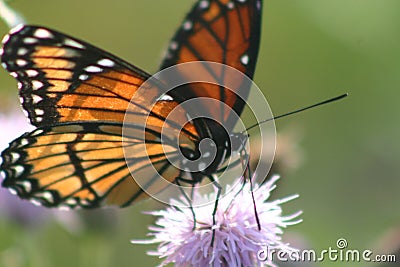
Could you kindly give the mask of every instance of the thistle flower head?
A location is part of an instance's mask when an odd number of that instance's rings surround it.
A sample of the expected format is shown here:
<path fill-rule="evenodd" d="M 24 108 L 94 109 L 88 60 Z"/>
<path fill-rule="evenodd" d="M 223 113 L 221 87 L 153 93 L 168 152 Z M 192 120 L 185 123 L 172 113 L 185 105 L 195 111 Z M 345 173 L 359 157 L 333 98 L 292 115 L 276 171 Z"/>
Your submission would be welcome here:
<path fill-rule="evenodd" d="M 280 205 L 297 197 L 297 195 L 274 201 L 267 201 L 279 177 L 275 176 L 262 185 L 254 185 L 254 195 L 260 222 L 261 230 L 259 230 L 253 207 L 253 202 L 250 191 L 250 187 L 247 183 L 242 191 L 238 186 L 231 190 L 227 188 L 227 194 L 219 200 L 215 224 L 214 226 L 212 214 L 214 207 L 214 203 L 196 207 L 196 200 L 200 200 L 202 204 L 215 198 L 214 194 L 203 196 L 195 192 L 193 208 L 196 216 L 196 228 L 192 229 L 194 225 L 192 213 L 190 209 L 175 208 L 183 204 L 185 199 L 178 200 L 183 203 L 172 202 L 170 207 L 164 210 L 150 212 L 148 213 L 157 217 L 156 226 L 149 227 L 152 240 L 133 240 L 132 243 L 159 243 L 157 251 L 148 252 L 149 255 L 157 256 L 164 259 L 160 266 L 172 263 L 179 267 L 188 266 L 275 266 L 271 259 L 261 262 L 257 257 L 257 252 L 266 247 L 270 250 L 283 250 L 289 253 L 296 250 L 281 240 L 283 229 L 290 225 L 297 224 L 302 220 L 297 218 L 302 212 L 297 212 L 288 216 L 282 216 L 282 209 Z M 215 228 L 215 236 L 212 244 L 213 230 Z"/>

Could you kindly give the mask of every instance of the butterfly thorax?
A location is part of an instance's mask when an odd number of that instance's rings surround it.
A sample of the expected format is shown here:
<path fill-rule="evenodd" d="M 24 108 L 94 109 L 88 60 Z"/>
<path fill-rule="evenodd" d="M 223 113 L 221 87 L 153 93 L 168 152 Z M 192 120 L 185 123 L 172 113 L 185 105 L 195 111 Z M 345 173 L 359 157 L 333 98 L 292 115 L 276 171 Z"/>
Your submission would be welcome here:
<path fill-rule="evenodd" d="M 182 168 L 186 171 L 192 173 L 192 179 L 197 180 L 201 180 L 201 177 L 210 176 L 218 170 L 223 162 L 231 155 L 231 149 L 232 147 L 229 133 L 225 130 L 223 126 L 216 122 L 210 119 L 201 118 L 201 119 L 192 121 L 200 135 L 201 139 L 196 144 L 195 150 L 180 148 L 184 158 L 182 161 Z"/>

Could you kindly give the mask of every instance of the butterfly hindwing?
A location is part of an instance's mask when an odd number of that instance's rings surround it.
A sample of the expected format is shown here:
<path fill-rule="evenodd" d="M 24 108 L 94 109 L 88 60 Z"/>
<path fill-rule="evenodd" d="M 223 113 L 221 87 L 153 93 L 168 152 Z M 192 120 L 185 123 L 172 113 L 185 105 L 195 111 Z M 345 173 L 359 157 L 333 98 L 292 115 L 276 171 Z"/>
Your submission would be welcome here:
<path fill-rule="evenodd" d="M 123 143 L 122 138 L 122 129 L 120 124 L 90 122 L 92 123 L 68 123 L 50 127 L 41 127 L 14 140 L 2 154 L 3 162 L 1 168 L 5 177 L 2 185 L 21 197 L 30 200 L 34 203 L 50 207 L 59 207 L 72 208 L 76 207 L 93 208 L 104 204 L 111 205 L 126 206 L 133 202 L 147 197 L 143 190 L 152 190 L 152 192 L 158 192 L 163 190 L 163 183 L 159 183 L 158 177 L 152 181 L 150 177 L 143 177 L 149 181 L 148 188 L 140 188 L 129 172 L 128 164 L 134 176 L 142 177 L 149 172 L 148 168 L 155 168 L 168 182 L 173 182 L 177 174 L 177 170 L 169 164 L 159 142 L 159 137 L 151 131 L 146 132 L 146 139 L 154 141 L 146 144 L 140 139 L 134 136 L 127 136 Z M 124 157 L 123 146 L 133 152 L 129 158 Z M 172 146 L 169 154 L 173 156 L 176 151 Z"/>

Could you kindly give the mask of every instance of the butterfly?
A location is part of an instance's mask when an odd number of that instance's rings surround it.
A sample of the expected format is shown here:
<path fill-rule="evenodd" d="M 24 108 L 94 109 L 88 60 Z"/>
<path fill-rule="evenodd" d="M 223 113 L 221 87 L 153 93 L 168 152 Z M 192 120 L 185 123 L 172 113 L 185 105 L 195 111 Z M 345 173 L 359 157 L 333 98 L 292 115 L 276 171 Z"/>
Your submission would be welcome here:
<path fill-rule="evenodd" d="M 151 75 L 123 60 L 88 43 L 51 29 L 39 26 L 23 25 L 13 29 L 4 37 L 1 52 L 2 65 L 17 81 L 22 106 L 29 120 L 36 128 L 11 142 L 8 148 L 2 152 L 1 170 L 4 177 L 2 185 L 13 193 L 38 205 L 68 209 L 79 207 L 92 208 L 107 205 L 128 206 L 149 196 L 145 192 L 161 193 L 165 188 L 163 181 L 175 184 L 198 184 L 206 178 L 215 183 L 215 174 L 221 170 L 234 149 L 240 149 L 229 138 L 236 122 L 246 104 L 245 100 L 249 93 L 249 84 L 243 80 L 235 80 L 235 86 L 229 90 L 223 86 L 201 82 L 182 85 L 164 94 L 168 81 L 150 79 Z M 251 79 L 254 74 L 259 47 L 262 0 L 202 0 L 195 3 L 171 41 L 160 69 L 164 70 L 182 63 L 205 61 L 217 62 L 239 70 Z M 192 171 L 189 161 L 200 160 L 199 167 L 208 152 L 201 153 L 201 142 L 205 139 L 213 140 L 215 155 L 206 167 Z M 206 102 L 198 102 L 199 109 L 181 105 L 184 101 L 206 98 L 225 104 L 209 106 Z M 224 71 L 204 67 L 202 71 L 216 80 L 224 80 Z M 221 125 L 213 120 L 197 116 L 199 112 L 205 112 L 209 116 L 228 125 L 226 130 L 221 129 Z M 175 74 L 184 79 L 191 79 L 193 73 L 178 69 Z M 181 153 L 187 160 L 182 160 Z"/>

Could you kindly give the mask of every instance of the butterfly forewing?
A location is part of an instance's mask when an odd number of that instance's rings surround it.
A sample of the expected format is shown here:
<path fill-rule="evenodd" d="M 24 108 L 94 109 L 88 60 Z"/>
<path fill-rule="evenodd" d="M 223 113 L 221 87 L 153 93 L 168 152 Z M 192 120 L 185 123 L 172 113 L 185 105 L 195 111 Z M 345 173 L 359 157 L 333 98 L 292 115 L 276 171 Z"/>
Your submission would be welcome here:
<path fill-rule="evenodd" d="M 14 30 L 3 39 L 3 53 L 1 58 L 3 65 L 18 81 L 22 106 L 27 112 L 31 123 L 37 126 L 55 124 L 59 122 L 86 121 L 122 121 L 130 101 L 144 81 L 151 76 L 126 62 L 106 52 L 87 43 L 47 28 L 32 26 L 25 26 Z M 148 87 L 145 95 L 136 95 L 135 100 L 137 111 L 147 115 L 150 111 L 148 107 L 148 103 L 158 97 L 160 93 L 156 85 L 152 86 L 147 83 Z"/>
<path fill-rule="evenodd" d="M 261 12 L 262 5 L 260 0 L 235 1 L 227 0 L 210 1 L 204 0 L 196 3 L 184 20 L 181 27 L 171 41 L 165 59 L 161 65 L 161 70 L 176 64 L 195 61 L 209 61 L 221 63 L 245 73 L 249 78 L 253 78 L 258 53 L 260 34 Z M 221 102 L 220 107 L 216 106 L 212 109 L 203 108 L 212 118 L 225 122 L 233 129 L 237 116 L 230 114 L 235 111 L 239 117 L 243 109 L 250 87 L 249 80 L 237 79 L 231 75 L 227 75 L 228 67 L 209 68 L 205 65 L 196 71 L 178 72 L 189 80 L 193 77 L 205 77 L 212 82 L 222 85 L 230 85 L 229 89 L 223 86 L 201 83 L 183 87 L 171 92 L 174 97 L 182 101 L 196 97 L 204 97 L 213 98 Z M 228 105 L 232 110 L 223 106 Z M 232 80 L 227 83 L 227 79 Z"/>

